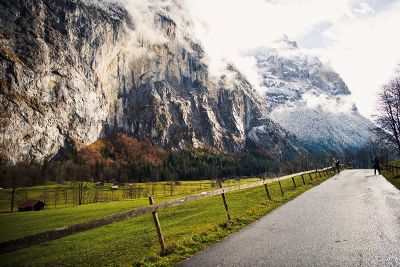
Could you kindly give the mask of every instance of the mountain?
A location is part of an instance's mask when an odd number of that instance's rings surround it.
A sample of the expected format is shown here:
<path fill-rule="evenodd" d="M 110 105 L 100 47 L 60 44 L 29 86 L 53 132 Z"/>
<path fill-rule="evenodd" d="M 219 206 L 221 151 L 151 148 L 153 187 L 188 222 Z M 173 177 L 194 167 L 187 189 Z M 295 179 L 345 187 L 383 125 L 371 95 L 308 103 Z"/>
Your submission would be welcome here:
<path fill-rule="evenodd" d="M 364 146 L 371 138 L 370 130 L 374 127 L 371 121 L 361 115 L 349 97 L 351 93 L 342 78 L 328 65 L 321 62 L 317 57 L 309 55 L 300 49 L 296 43 L 284 36 L 270 47 L 259 49 L 254 53 L 259 74 L 262 79 L 261 87 L 265 89 L 264 95 L 271 117 L 292 134 L 296 135 L 311 154 L 326 153 L 336 153 L 343 155 L 346 150 L 353 150 Z"/>
<path fill-rule="evenodd" d="M 209 73 L 207 54 L 191 32 L 191 23 L 182 7 L 176 1 L 137 1 L 124 5 L 113 2 L 98 0 L 2 0 L 0 4 L 0 150 L 2 159 L 11 162 L 24 160 L 41 162 L 52 158 L 61 152 L 73 148 L 80 148 L 101 138 L 106 138 L 117 132 L 123 132 L 142 140 L 147 140 L 156 145 L 174 149 L 207 146 L 230 152 L 236 152 L 250 145 L 267 150 L 277 159 L 292 159 L 304 151 L 295 136 L 271 120 L 268 114 L 266 101 L 259 96 L 253 87 L 233 65 L 228 64 L 223 74 Z"/>

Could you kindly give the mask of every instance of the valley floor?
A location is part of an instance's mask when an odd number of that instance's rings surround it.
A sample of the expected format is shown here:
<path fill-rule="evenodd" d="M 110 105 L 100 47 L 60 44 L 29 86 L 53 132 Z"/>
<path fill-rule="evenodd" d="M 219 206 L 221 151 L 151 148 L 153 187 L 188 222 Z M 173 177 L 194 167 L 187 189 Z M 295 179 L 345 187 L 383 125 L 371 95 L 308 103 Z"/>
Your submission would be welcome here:
<path fill-rule="evenodd" d="M 269 185 L 272 201 L 267 200 L 264 187 L 259 187 L 226 194 L 230 210 L 233 217 L 231 222 L 227 223 L 225 210 L 220 196 L 216 196 L 160 211 L 159 216 L 164 236 L 167 246 L 167 255 L 161 256 L 156 231 L 150 214 L 122 221 L 46 243 L 28 248 L 0 255 L 0 266 L 7 266 L 27 265 L 40 266 L 46 265 L 55 266 L 62 266 L 135 265 L 141 264 L 152 265 L 172 265 L 177 263 L 211 244 L 240 229 L 328 178 L 329 176 L 318 178 L 314 177 L 313 182 L 307 179 L 304 186 L 300 177 L 296 177 L 297 188 L 293 187 L 291 179 L 281 182 L 286 195 L 282 196 L 277 182 Z M 0 214 L 1 240 L 8 240 L 58 227 L 89 220 L 144 205 L 148 200 L 144 198 L 140 200 L 104 203 L 57 209 L 52 209 L 36 212 L 5 214 Z"/>

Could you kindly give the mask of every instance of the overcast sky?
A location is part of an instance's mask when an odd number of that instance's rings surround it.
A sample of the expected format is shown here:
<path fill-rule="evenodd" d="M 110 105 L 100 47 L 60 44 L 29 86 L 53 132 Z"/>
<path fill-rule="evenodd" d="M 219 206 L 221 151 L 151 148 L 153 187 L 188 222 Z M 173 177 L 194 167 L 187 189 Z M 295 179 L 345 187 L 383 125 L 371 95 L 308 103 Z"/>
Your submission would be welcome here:
<path fill-rule="evenodd" d="M 240 61 L 243 53 L 257 47 L 267 45 L 284 34 L 288 35 L 290 39 L 297 41 L 299 46 L 320 57 L 323 61 L 328 62 L 338 72 L 348 85 L 359 110 L 364 116 L 369 117 L 374 113 L 377 93 L 381 85 L 391 77 L 396 66 L 400 61 L 400 0 L 371 0 L 367 1 L 349 0 L 186 0 L 190 11 L 198 23 L 196 31 L 211 57 L 233 58 L 246 69 L 246 61 Z M 247 75 L 253 75 L 248 70 Z"/>

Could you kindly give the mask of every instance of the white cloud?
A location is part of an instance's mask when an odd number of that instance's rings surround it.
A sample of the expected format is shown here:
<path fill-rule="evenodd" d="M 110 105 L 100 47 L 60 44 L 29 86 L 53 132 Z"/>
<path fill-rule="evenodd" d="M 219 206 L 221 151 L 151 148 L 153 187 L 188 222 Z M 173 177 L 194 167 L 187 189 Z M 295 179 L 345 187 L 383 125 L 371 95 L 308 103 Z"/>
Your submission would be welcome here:
<path fill-rule="evenodd" d="M 347 96 L 337 97 L 339 98 L 333 98 L 323 94 L 319 95 L 315 95 L 310 93 L 307 93 L 302 96 L 302 99 L 305 103 L 308 108 L 315 109 L 321 109 L 327 112 L 335 113 L 348 112 L 352 110 L 354 102 L 352 101 L 351 97 Z"/>
<path fill-rule="evenodd" d="M 381 86 L 392 76 L 394 68 L 400 60 L 400 36 L 398 33 L 400 25 L 400 3 L 397 3 L 388 10 L 361 18 L 351 18 L 345 19 L 335 24 L 323 34 L 332 41 L 330 45 L 317 51 L 320 55 L 326 59 L 330 59 L 333 66 L 340 74 L 347 84 L 352 92 L 355 101 L 361 113 L 367 116 L 371 116 L 375 111 L 377 93 Z"/>
<path fill-rule="evenodd" d="M 353 13 L 360 15 L 364 15 L 376 13 L 374 11 L 367 3 L 363 2 L 361 3 L 360 3 L 354 8 L 353 9 Z"/>
<path fill-rule="evenodd" d="M 255 84 L 258 78 L 253 62 L 245 52 L 254 48 L 267 45 L 286 33 L 291 39 L 300 40 L 307 37 L 315 29 L 324 25 L 324 29 L 312 38 L 320 45 L 320 49 L 309 49 L 321 56 L 323 60 L 330 61 L 335 70 L 343 77 L 353 93 L 355 102 L 363 114 L 369 117 L 373 112 L 377 88 L 389 78 L 395 65 L 400 59 L 400 37 L 397 33 L 400 26 L 400 1 L 391 4 L 387 1 L 379 2 L 379 10 L 375 12 L 371 5 L 372 1 L 375 8 L 378 4 L 372 0 L 361 1 L 355 0 L 246 0 L 184 0 L 196 24 L 196 33 L 208 52 L 215 68 L 220 67 L 221 60 L 232 61 Z"/>
<path fill-rule="evenodd" d="M 260 46 L 264 46 L 279 38 L 285 33 L 295 39 L 299 37 L 306 32 L 311 30 L 314 25 L 327 18 L 330 20 L 335 20 L 348 10 L 347 0 L 336 0 L 334 4 L 330 1 L 311 0 L 312 5 L 307 5 L 305 0 L 278 1 L 270 2 L 263 0 L 252 0 L 248 1 L 230 0 L 220 0 L 216 1 L 212 0 L 185 0 L 187 6 L 194 20 L 195 24 L 196 34 L 202 42 L 210 56 L 212 69 L 221 69 L 221 62 L 228 61 L 232 61 L 254 84 L 258 84 L 256 69 L 254 65 L 255 61 L 248 57 L 246 51 L 253 49 Z M 315 8 L 319 9 L 319 12 L 315 12 Z"/>
<path fill-rule="evenodd" d="M 320 0 L 296 0 L 268 2 L 264 0 L 252 0 L 248 1 L 232 0 L 185 0 L 193 16 L 202 22 L 196 26 L 207 26 L 197 32 L 202 40 L 206 40 L 206 45 L 211 44 L 213 48 L 218 49 L 227 53 L 234 51 L 252 48 L 267 44 L 272 40 L 276 39 L 286 32 L 291 38 L 296 39 L 303 35 L 321 21 L 335 21 L 341 17 L 350 9 L 349 0 L 322 1 Z"/>

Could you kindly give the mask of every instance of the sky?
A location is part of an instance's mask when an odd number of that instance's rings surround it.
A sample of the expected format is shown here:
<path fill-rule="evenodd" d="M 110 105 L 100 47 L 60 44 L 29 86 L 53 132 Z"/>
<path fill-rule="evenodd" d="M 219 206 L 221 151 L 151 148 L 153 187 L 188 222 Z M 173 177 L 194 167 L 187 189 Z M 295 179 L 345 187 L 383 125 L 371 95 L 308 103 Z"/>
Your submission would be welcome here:
<path fill-rule="evenodd" d="M 352 92 L 352 97 L 362 115 L 369 118 L 376 113 L 377 94 L 383 84 L 393 76 L 396 67 L 400 61 L 400 0 L 369 0 L 365 1 L 353 0 L 186 0 L 187 7 L 194 18 L 196 33 L 211 58 L 219 62 L 225 60 L 234 62 L 248 77 L 253 83 L 257 79 L 253 62 L 246 56 L 248 51 L 263 46 L 267 46 L 285 34 L 292 40 L 297 41 L 299 47 L 314 55 L 318 56 L 322 61 L 328 63 L 344 80 Z M 217 69 L 219 64 L 213 64 Z"/>

